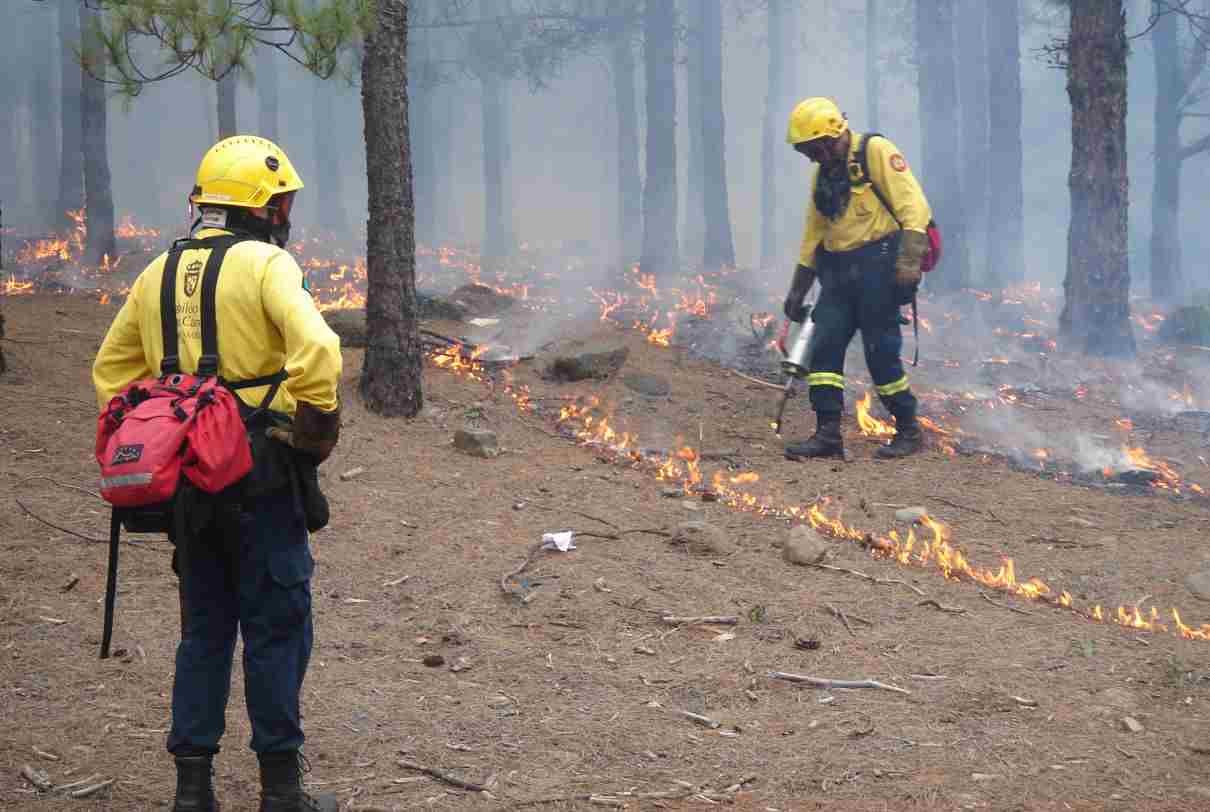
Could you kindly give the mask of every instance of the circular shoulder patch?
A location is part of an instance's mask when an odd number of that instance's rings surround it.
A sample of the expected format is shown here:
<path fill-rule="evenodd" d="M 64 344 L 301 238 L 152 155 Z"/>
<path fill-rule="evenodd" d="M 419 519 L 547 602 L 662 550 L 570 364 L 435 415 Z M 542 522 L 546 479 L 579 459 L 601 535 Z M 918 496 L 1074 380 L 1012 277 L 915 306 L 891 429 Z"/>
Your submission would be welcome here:
<path fill-rule="evenodd" d="M 889 160 L 890 165 L 896 172 L 904 172 L 907 168 L 907 164 L 904 158 L 900 154 L 896 153 L 891 156 Z"/>

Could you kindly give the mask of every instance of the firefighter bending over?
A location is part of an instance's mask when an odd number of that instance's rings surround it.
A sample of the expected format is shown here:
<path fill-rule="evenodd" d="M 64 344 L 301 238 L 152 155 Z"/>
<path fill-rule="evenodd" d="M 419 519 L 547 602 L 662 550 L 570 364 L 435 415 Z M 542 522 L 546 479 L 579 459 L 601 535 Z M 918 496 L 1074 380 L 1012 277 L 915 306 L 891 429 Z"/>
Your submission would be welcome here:
<path fill-rule="evenodd" d="M 253 467 L 245 479 L 200 508 L 194 505 L 170 537 L 175 546 L 173 566 L 179 577 L 181 640 L 177 647 L 168 748 L 178 769 L 174 812 L 210 812 L 218 808 L 212 784 L 212 762 L 223 734 L 237 629 L 243 636 L 246 703 L 261 774 L 261 812 L 338 809 L 334 796 L 311 797 L 302 787 L 300 693 L 312 646 L 311 578 L 313 567 L 307 529 L 327 521 L 312 520 L 302 470 L 313 474 L 337 443 L 339 427 L 337 388 L 342 366 L 339 340 L 324 321 L 306 289 L 301 268 L 285 249 L 294 194 L 304 185 L 283 151 L 269 140 L 240 135 L 220 141 L 203 157 L 189 201 L 201 211 L 192 236 L 155 260 L 141 273 L 107 334 L 93 365 L 94 384 L 101 407 L 133 381 L 157 376 L 164 357 L 190 375 L 209 364 L 238 397 L 252 445 Z M 174 264 L 178 347 L 165 350 L 161 322 L 161 286 L 170 256 Z M 213 300 L 218 352 L 211 360 L 200 352 L 208 322 L 201 303 Z M 213 278 L 213 298 L 201 292 Z"/>
<path fill-rule="evenodd" d="M 800 323 L 805 318 L 804 298 L 818 277 L 822 289 L 812 316 L 816 326 L 809 366 L 810 401 L 818 420 L 815 434 L 807 441 L 787 444 L 784 455 L 790 459 L 843 456 L 842 422 L 845 352 L 856 331 L 861 330 L 865 359 L 882 402 L 895 419 L 897 431 L 891 443 L 876 450 L 877 458 L 901 458 L 920 450 L 921 432 L 917 419 L 917 405 L 902 364 L 899 307 L 911 302 L 922 277 L 921 262 L 930 245 L 926 232 L 932 213 L 922 190 L 894 143 L 879 135 L 852 133 L 843 114 L 831 99 L 816 97 L 801 101 L 790 115 L 787 142 L 819 166 L 815 175 L 799 259 L 784 309 L 787 318 Z"/>

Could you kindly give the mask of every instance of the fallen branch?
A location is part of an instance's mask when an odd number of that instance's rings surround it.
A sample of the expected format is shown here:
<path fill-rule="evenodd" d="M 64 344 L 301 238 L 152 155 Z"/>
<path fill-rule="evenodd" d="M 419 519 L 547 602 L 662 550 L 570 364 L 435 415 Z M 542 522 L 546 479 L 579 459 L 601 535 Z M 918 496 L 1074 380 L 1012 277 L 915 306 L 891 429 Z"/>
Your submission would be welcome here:
<path fill-rule="evenodd" d="M 928 599 L 918 603 L 917 606 L 932 606 L 943 612 L 957 614 L 965 614 L 967 610 L 962 607 L 945 605 L 934 599 Z"/>
<path fill-rule="evenodd" d="M 979 589 L 979 595 L 986 601 L 993 605 L 1006 610 L 1028 616 L 1033 614 L 1029 611 L 998 602 L 989 597 L 986 593 Z"/>
<path fill-rule="evenodd" d="M 27 781 L 37 789 L 41 791 L 46 791 L 52 789 L 52 784 L 49 778 L 45 772 L 40 770 L 36 770 L 28 764 L 22 766 L 20 773 Z"/>
<path fill-rule="evenodd" d="M 481 785 L 466 781 L 434 768 L 423 765 L 405 759 L 401 759 L 396 763 L 401 767 L 423 773 L 435 779 L 454 787 L 473 792 L 486 792 L 487 788 Z"/>
<path fill-rule="evenodd" d="M 835 689 L 839 688 L 850 689 L 868 688 L 884 690 L 906 695 L 910 695 L 910 691 L 891 685 L 868 679 L 862 680 L 839 680 L 773 671 L 766 674 L 770 678 L 801 684 L 805 684 L 824 689 Z"/>
<path fill-rule="evenodd" d="M 107 544 L 109 540 L 91 537 L 67 528 L 62 527 L 40 517 L 31 510 L 19 499 L 14 500 L 23 511 L 32 518 L 51 528 L 68 534 L 92 543 Z"/>
<path fill-rule="evenodd" d="M 948 505 L 957 509 L 964 510 L 974 513 L 980 513 L 984 514 L 1003 525 L 1006 523 L 990 510 L 979 508 L 973 508 L 945 498 L 937 496 L 927 496 L 928 499 Z"/>
<path fill-rule="evenodd" d="M 827 609 L 836 617 L 841 621 L 845 628 L 852 637 L 857 637 L 851 626 L 844 612 L 838 608 L 828 603 Z"/>
<path fill-rule="evenodd" d="M 746 375 L 736 370 L 731 370 L 735 375 L 745 380 L 770 388 L 778 390 L 782 390 L 784 387 L 783 385 L 771 383 L 751 376 Z"/>
<path fill-rule="evenodd" d="M 670 712 L 701 725 L 710 729 L 717 729 L 721 726 L 721 722 L 702 715 L 685 710 L 679 710 L 673 709 Z"/>
<path fill-rule="evenodd" d="M 66 784 L 61 785 L 56 788 L 58 792 L 63 792 L 88 785 L 96 781 L 101 778 L 101 774 L 92 774 L 85 778 Z"/>
<path fill-rule="evenodd" d="M 59 526 L 37 515 L 31 510 L 19 499 L 15 499 L 16 502 L 27 515 L 47 526 L 70 535 L 91 543 L 108 544 L 108 540 L 87 536 L 73 530 Z M 139 541 L 130 539 L 122 539 L 122 542 L 127 545 L 143 549 L 157 549 L 148 546 Z"/>
<path fill-rule="evenodd" d="M 92 795 L 107 787 L 111 786 L 117 781 L 114 777 L 67 793 L 74 798 L 84 798 Z"/>
<path fill-rule="evenodd" d="M 898 579 L 889 579 L 879 578 L 856 570 L 819 563 L 808 565 L 816 568 L 836 572 L 850 574 L 879 585 L 900 585 L 909 589 L 922 597 L 926 597 L 926 593 L 918 587 Z"/>
<path fill-rule="evenodd" d="M 102 498 L 100 494 L 82 487 L 66 483 L 61 482 L 45 475 L 34 475 L 18 480 L 18 484 L 22 484 L 34 480 L 46 480 L 57 486 L 77 491 L 94 497 L 98 499 Z"/>
<path fill-rule="evenodd" d="M 549 511 L 563 511 L 588 519 L 598 522 L 615 529 L 619 529 L 617 525 L 610 521 L 593 515 L 561 507 L 557 507 L 551 506 L 522 497 L 518 500 L 523 502 L 528 506 Z"/>
<path fill-rule="evenodd" d="M 738 624 L 739 620 L 738 616 L 669 616 L 660 617 L 663 622 L 671 625 L 694 624 L 729 625 L 733 626 Z"/>

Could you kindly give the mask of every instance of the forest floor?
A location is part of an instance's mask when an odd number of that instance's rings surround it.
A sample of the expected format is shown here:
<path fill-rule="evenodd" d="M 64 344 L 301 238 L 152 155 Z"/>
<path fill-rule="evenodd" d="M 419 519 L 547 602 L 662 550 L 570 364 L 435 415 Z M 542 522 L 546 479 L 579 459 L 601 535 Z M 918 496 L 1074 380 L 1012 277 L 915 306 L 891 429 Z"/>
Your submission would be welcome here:
<path fill-rule="evenodd" d="M 1122 366 L 1019 349 L 1037 338 L 979 329 L 988 346 L 968 340 L 973 317 L 922 338 L 923 360 L 911 373 L 926 412 L 952 435 L 929 431 L 927 451 L 900 463 L 875 461 L 876 441 L 846 415 L 847 461 L 787 462 L 768 422 L 779 394 L 722 366 L 777 380 L 765 340 L 733 331 L 723 354 L 701 344 L 711 319 L 686 320 L 666 348 L 633 329 L 516 306 L 492 326 L 496 340 L 542 332 L 541 345 L 505 377 L 425 367 L 423 414 L 409 421 L 368 414 L 355 394 L 363 352 L 346 348 L 342 442 L 322 472 L 333 521 L 313 538 L 315 646 L 303 696 L 311 787 L 337 793 L 345 809 L 474 808 L 832 810 L 1210 810 L 1210 642 L 1177 635 L 1171 606 L 1194 631 L 1210 614 L 1184 580 L 1209 564 L 1210 503 L 1195 486 L 1210 487 L 1197 351 L 1144 346 L 1142 363 Z M 0 806 L 7 810 L 139 810 L 164 808 L 173 788 L 172 761 L 164 751 L 179 612 L 166 542 L 150 536 L 123 547 L 113 659 L 98 661 L 108 511 L 96 495 L 90 362 L 118 305 L 91 295 L 40 293 L 4 298 L 9 372 L 0 379 Z M 225 810 L 255 809 L 258 785 L 237 667 L 217 782 Z M 630 350 L 622 369 L 605 380 L 559 383 L 543 377 L 549 338 Z M 822 566 L 788 564 L 782 554 L 797 507 L 814 505 L 849 528 L 824 540 Z M 582 417 L 559 423 L 560 406 L 592 403 L 646 458 L 592 439 Z M 465 426 L 496 432 L 503 454 L 486 460 L 456 451 L 451 435 Z M 84 799 L 34 788 L 21 772 L 29 764 L 57 787 L 92 777 L 113 782 Z M 933 530 L 896 520 L 896 510 L 918 505 L 945 526 L 949 545 L 920 555 Z M 771 672 L 879 682 L 904 690 L 822 688 L 769 677 Z M 575 549 L 543 551 L 510 580 L 546 532 L 575 530 Z M 787 436 L 805 436 L 813 424 L 800 394 L 787 411 Z M 850 362 L 851 400 L 868 384 L 857 341 Z M 466 790 L 400 763 L 426 765 L 484 789 Z M 687 520 L 712 526 L 685 545 L 671 538 Z M 937 561 L 957 549 L 971 564 L 945 577 Z M 707 614 L 736 616 L 735 626 L 663 620 Z M 911 529 L 922 539 L 915 551 L 884 552 Z M 1118 605 L 1142 608 L 1132 628 L 1113 621 Z M 458 335 L 468 325 L 429 321 L 434 332 Z M 1041 601 L 1028 598 L 1030 576 L 1049 585 Z M 1123 445 L 1145 449 L 1145 462 L 1116 450 Z M 923 313 L 942 322 L 940 302 Z"/>

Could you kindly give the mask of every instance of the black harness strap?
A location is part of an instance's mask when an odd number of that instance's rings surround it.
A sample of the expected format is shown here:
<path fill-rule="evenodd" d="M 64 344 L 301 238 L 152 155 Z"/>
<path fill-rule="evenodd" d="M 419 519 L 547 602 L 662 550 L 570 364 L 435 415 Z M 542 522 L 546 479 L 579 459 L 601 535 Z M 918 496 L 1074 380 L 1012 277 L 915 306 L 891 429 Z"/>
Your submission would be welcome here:
<path fill-rule="evenodd" d="M 175 293 L 177 273 L 182 251 L 174 244 L 168 255 L 161 281 L 160 303 L 161 326 L 164 355 L 161 364 L 161 377 L 180 373 L 178 328 L 175 310 L 176 298 Z"/>

